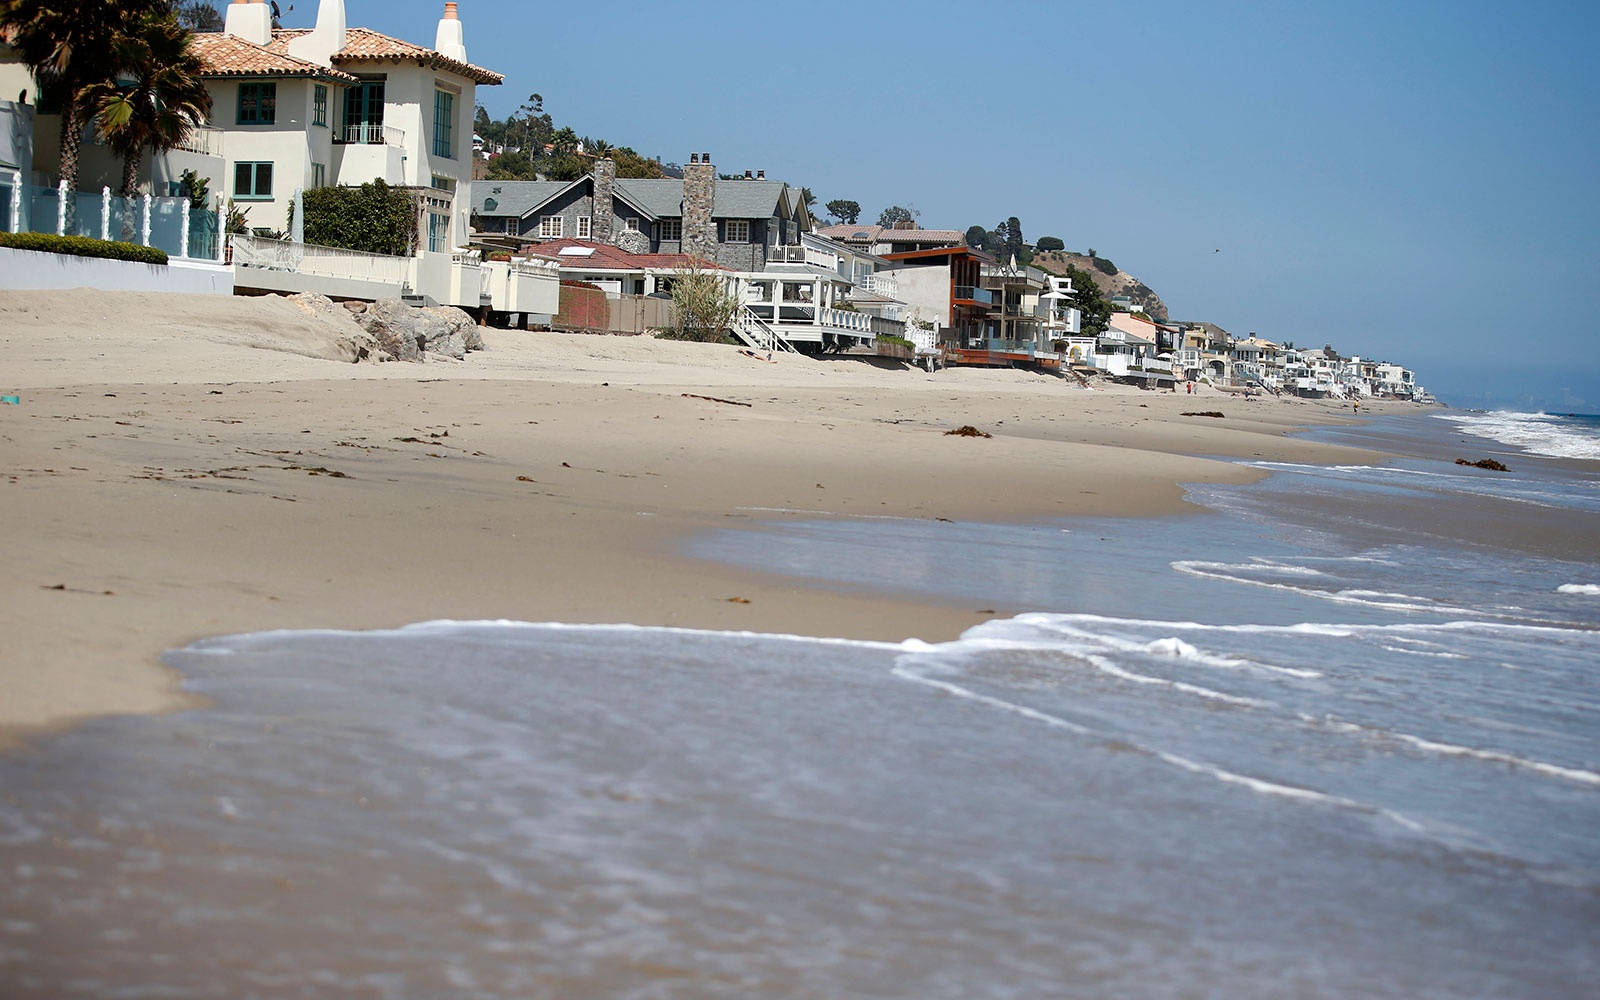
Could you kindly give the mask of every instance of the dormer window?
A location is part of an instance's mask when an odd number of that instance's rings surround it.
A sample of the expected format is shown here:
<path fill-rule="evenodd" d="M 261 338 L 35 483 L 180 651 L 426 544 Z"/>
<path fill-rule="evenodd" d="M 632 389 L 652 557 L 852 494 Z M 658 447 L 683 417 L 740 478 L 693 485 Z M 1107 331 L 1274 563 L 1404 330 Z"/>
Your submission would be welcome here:
<path fill-rule="evenodd" d="M 749 220 L 728 220 L 725 224 L 725 243 L 748 243 L 750 239 L 750 225 Z"/>

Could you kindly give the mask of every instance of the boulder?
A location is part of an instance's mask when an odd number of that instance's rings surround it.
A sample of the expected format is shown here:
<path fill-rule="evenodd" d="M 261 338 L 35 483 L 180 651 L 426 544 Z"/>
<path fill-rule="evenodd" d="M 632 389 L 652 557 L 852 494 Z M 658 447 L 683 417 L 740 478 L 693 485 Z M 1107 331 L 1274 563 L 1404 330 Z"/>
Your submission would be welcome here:
<path fill-rule="evenodd" d="M 372 303 L 353 315 L 357 323 L 376 339 L 377 345 L 395 359 L 403 361 L 423 361 L 429 353 L 460 360 L 470 351 L 483 349 L 484 345 L 478 326 L 468 313 L 457 307 L 419 307 L 410 305 L 399 299 L 384 299 Z"/>

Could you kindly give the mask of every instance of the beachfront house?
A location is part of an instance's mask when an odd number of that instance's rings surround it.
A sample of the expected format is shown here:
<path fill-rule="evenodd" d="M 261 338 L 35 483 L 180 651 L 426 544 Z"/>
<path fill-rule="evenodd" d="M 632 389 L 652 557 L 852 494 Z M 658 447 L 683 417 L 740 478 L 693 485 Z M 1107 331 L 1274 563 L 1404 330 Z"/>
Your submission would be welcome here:
<path fill-rule="evenodd" d="M 34 84 L 26 68 L 21 65 L 6 39 L 0 36 L 0 230 L 14 231 L 22 228 L 20 217 L 22 209 L 24 184 L 32 176 L 35 105 L 29 102 Z"/>
<path fill-rule="evenodd" d="M 617 178 L 615 162 L 601 158 L 590 173 L 574 181 L 483 181 L 472 204 L 476 230 L 485 235 L 506 234 L 531 242 L 561 239 L 580 239 L 615 244 L 639 253 L 690 253 L 734 271 L 762 271 L 772 259 L 787 259 L 778 249 L 798 246 L 801 234 L 812 229 L 812 220 L 797 191 L 782 181 L 768 180 L 763 171 L 748 172 L 745 178 L 719 181 L 709 153 L 692 153 L 682 179 Z"/>
<path fill-rule="evenodd" d="M 955 230 L 927 230 L 918 228 L 914 222 L 904 221 L 890 226 L 845 224 L 830 225 L 817 230 L 821 235 L 850 247 L 879 257 L 936 248 L 966 245 L 965 234 Z"/>
<path fill-rule="evenodd" d="M 488 261 L 467 249 L 473 168 L 472 123 L 478 86 L 501 84 L 503 76 L 469 62 L 457 2 L 444 2 L 432 48 L 347 24 L 345 0 L 320 0 L 314 28 L 275 29 L 265 0 L 237 0 L 227 8 L 224 31 L 195 36 L 213 102 L 211 126 L 222 163 L 223 192 L 245 216 L 248 232 L 231 239 L 237 286 L 252 290 L 313 291 L 348 298 L 404 297 L 413 302 L 455 305 L 474 311 L 541 317 L 557 312 L 559 294 L 556 270 L 538 261 Z M 407 193 L 417 213 L 417 241 L 410 257 L 391 257 L 306 246 L 297 235 L 292 210 L 301 191 L 333 185 L 356 186 L 378 180 Z"/>

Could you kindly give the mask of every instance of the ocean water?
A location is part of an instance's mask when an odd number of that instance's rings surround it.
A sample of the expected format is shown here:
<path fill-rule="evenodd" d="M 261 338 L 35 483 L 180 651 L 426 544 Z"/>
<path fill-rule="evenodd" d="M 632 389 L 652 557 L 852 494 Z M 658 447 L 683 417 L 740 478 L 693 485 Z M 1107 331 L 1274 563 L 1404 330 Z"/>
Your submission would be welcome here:
<path fill-rule="evenodd" d="M 1409 456 L 1386 466 L 1265 465 L 1261 484 L 1190 489 L 1203 514 L 1155 520 L 1081 519 L 1022 525 L 786 516 L 688 541 L 690 554 L 785 573 L 818 586 L 922 595 L 973 609 L 975 625 L 957 641 L 885 643 L 618 626 L 438 621 L 380 633 L 290 632 L 207 639 L 169 657 L 215 707 L 161 718 L 102 720 L 0 760 L 0 992 L 7 996 L 740 997 L 1593 997 L 1600 970 L 1600 466 L 1579 452 L 1600 430 L 1581 418 L 1543 418 L 1533 442 L 1506 415 L 1418 414 L 1317 432 L 1341 443 L 1380 442 Z M 1557 544 L 1526 544 L 1511 528 L 1531 524 Z M 1509 474 L 1454 465 L 1498 455 Z"/>

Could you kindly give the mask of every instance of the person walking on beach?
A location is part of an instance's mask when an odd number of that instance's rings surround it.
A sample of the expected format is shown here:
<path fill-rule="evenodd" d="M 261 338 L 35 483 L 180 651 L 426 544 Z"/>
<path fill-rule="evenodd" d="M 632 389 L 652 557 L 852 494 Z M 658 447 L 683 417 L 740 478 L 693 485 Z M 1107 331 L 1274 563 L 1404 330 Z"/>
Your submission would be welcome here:
<path fill-rule="evenodd" d="M 1359 414 L 1359 399 L 1355 397 L 1352 401 L 1353 414 Z"/>

